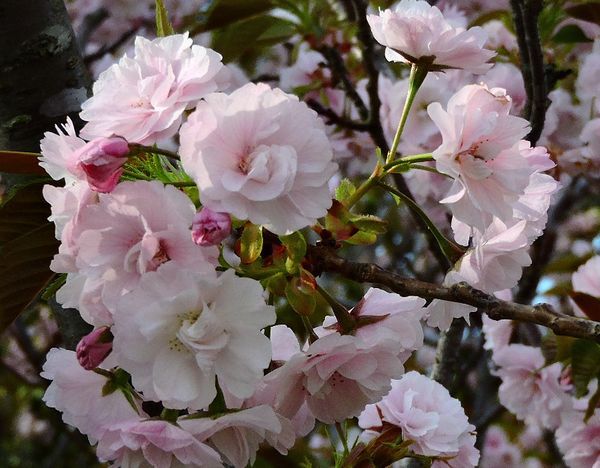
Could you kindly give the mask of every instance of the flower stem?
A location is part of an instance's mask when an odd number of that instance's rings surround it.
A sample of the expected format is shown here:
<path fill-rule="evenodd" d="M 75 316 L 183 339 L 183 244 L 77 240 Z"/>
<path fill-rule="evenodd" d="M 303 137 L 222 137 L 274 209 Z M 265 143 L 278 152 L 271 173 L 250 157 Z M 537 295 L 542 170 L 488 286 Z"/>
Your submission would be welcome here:
<path fill-rule="evenodd" d="M 383 171 L 387 172 L 397 166 L 403 164 L 410 164 L 424 162 L 429 162 L 434 160 L 431 153 L 423 153 L 421 154 L 417 154 L 404 157 L 395 160 L 383 166 Z"/>
<path fill-rule="evenodd" d="M 401 117 L 396 133 L 386 159 L 386 165 L 394 161 L 397 149 L 411 108 L 418 90 L 426 77 L 428 72 L 428 67 L 421 66 L 417 64 L 413 64 L 411 68 L 407 95 Z"/>
<path fill-rule="evenodd" d="M 383 168 L 380 162 L 378 161 L 372 173 L 367 180 L 362 183 L 357 189 L 348 199 L 345 203 L 347 209 L 352 208 L 371 188 L 377 184 L 381 177 L 383 173 Z"/>
<path fill-rule="evenodd" d="M 129 144 L 130 149 L 134 152 L 141 152 L 155 154 L 159 154 L 177 160 L 181 160 L 178 154 L 174 152 L 164 149 L 156 147 L 148 146 L 132 143 Z"/>
<path fill-rule="evenodd" d="M 378 182 L 380 186 L 400 199 L 423 220 L 427 227 L 433 235 L 440 246 L 444 254 L 451 264 L 454 264 L 464 253 L 464 249 L 455 244 L 444 236 L 417 203 L 398 190 L 382 182 Z"/>

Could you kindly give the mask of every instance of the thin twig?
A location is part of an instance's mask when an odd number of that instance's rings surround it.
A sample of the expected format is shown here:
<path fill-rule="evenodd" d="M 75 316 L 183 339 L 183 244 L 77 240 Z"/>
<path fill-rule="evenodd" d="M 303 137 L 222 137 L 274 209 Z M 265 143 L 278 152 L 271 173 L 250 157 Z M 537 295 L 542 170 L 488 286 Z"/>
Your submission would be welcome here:
<path fill-rule="evenodd" d="M 336 125 L 340 127 L 356 131 L 368 132 L 370 127 L 367 123 L 356 122 L 338 115 L 337 113 L 330 108 L 326 108 L 314 99 L 308 99 L 305 103 L 320 115 L 326 118 L 326 123 Z"/>
<path fill-rule="evenodd" d="M 109 45 L 101 47 L 98 51 L 85 56 L 83 60 L 86 65 L 88 65 L 93 62 L 102 58 L 105 54 L 114 52 L 120 48 L 123 45 L 132 37 L 136 34 L 140 27 L 136 27 L 122 34 L 116 41 Z"/>
<path fill-rule="evenodd" d="M 551 329 L 555 334 L 589 339 L 600 343 L 600 322 L 570 316 L 557 312 L 548 304 L 527 305 L 501 300 L 492 295 L 476 289 L 466 283 L 460 283 L 448 287 L 405 277 L 383 269 L 375 264 L 352 262 L 339 257 L 331 247 L 321 246 L 310 246 L 309 251 L 309 256 L 317 274 L 323 271 L 339 273 L 345 277 L 356 281 L 383 285 L 402 295 L 415 295 L 429 300 L 438 299 L 470 305 L 478 308 L 494 320 L 508 319 L 538 324 Z"/>

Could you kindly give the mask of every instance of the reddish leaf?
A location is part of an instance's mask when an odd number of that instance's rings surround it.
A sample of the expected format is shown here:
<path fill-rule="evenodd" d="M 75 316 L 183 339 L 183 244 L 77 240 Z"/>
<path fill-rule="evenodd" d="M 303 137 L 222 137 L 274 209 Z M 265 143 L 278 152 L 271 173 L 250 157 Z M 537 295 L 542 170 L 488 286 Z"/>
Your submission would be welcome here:
<path fill-rule="evenodd" d="M 580 309 L 591 319 L 596 321 L 600 321 L 600 299 L 590 295 L 580 292 L 571 292 L 570 296 Z"/>
<path fill-rule="evenodd" d="M 0 172 L 19 174 L 47 175 L 43 168 L 39 166 L 37 158 L 40 154 L 12 151 L 0 151 Z"/>

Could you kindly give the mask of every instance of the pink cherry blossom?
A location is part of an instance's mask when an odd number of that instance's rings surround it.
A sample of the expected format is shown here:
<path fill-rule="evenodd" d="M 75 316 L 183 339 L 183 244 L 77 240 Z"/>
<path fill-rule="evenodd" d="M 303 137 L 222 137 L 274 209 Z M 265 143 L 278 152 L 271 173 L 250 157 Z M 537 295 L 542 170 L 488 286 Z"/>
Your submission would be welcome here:
<path fill-rule="evenodd" d="M 597 78 L 600 71 L 600 38 L 595 39 L 592 52 L 584 56 L 583 60 L 579 69 L 576 84 L 577 97 L 584 103 L 590 102 L 594 99 L 597 101 L 600 95 Z M 600 104 L 595 103 L 597 113 L 600 112 Z"/>
<path fill-rule="evenodd" d="M 385 422 L 401 428 L 403 439 L 414 441 L 409 447 L 414 453 L 427 456 L 456 457 L 461 451 L 465 462 L 455 466 L 475 467 L 480 453 L 474 448 L 475 438 L 473 434 L 476 428 L 470 424 L 459 401 L 451 397 L 447 389 L 440 384 L 412 370 L 398 380 L 393 380 L 390 392 L 379 402 L 366 408 L 359 418 L 359 426 L 365 429 L 378 430 Z"/>
<path fill-rule="evenodd" d="M 527 222 L 523 220 L 517 222 L 510 226 L 495 218 L 482 234 L 476 233 L 473 239 L 473 247 L 460 260 L 451 274 L 453 283 L 465 281 L 474 287 L 491 293 L 514 287 L 521 277 L 523 267 L 530 265 L 531 261 L 528 252 L 530 244 L 527 234 Z"/>
<path fill-rule="evenodd" d="M 525 105 L 527 98 L 523 78 L 520 69 L 510 63 L 498 62 L 488 72 L 480 77 L 480 81 L 486 84 L 490 88 L 503 88 L 511 98 L 512 102 L 511 111 L 512 115 L 520 115 Z"/>
<path fill-rule="evenodd" d="M 200 190 L 203 204 L 214 211 L 230 213 L 240 219 L 248 219 L 256 224 L 261 224 L 277 234 L 286 234 L 312 224 L 320 217 L 324 216 L 331 203 L 327 182 L 338 166 L 332 162 L 332 152 L 321 122 L 313 111 L 295 97 L 263 84 L 248 84 L 228 95 L 214 94 L 207 97 L 190 116 L 181 131 L 181 155 L 184 168 L 195 180 Z"/>
<path fill-rule="evenodd" d="M 519 419 L 553 430 L 559 425 L 562 412 L 569 408 L 570 399 L 565 390 L 560 383 L 560 377 L 562 370 L 562 366 L 559 362 L 544 368 L 544 358 L 540 349 L 519 344 L 511 344 L 494 353 L 493 357 L 498 369 L 494 372 L 503 380 L 499 390 L 499 401 Z"/>
<path fill-rule="evenodd" d="M 485 335 L 485 341 L 484 348 L 491 351 L 494 354 L 509 345 L 513 331 L 513 322 L 510 320 L 493 320 L 484 315 L 482 318 L 483 325 L 482 329 Z"/>
<path fill-rule="evenodd" d="M 390 389 L 390 379 L 399 377 L 403 372 L 402 362 L 397 356 L 397 347 L 384 342 L 371 347 L 358 338 L 350 335 L 341 335 L 336 332 L 320 338 L 310 345 L 306 351 L 295 355 L 281 367 L 273 371 L 264 378 L 269 385 L 276 385 L 274 409 L 287 418 L 294 417 L 305 402 L 312 413 L 317 419 L 328 424 L 346 419 L 350 417 L 358 416 L 366 404 L 375 402 Z"/>
<path fill-rule="evenodd" d="M 217 418 L 180 418 L 177 423 L 185 430 L 216 449 L 223 457 L 227 463 L 237 468 L 242 468 L 254 464 L 259 444 L 266 440 L 271 446 L 275 446 L 283 455 L 287 454 L 287 449 L 291 448 L 295 441 L 295 436 L 290 424 L 283 424 L 271 407 L 266 405 L 262 405 L 224 415 Z"/>
<path fill-rule="evenodd" d="M 493 215 L 506 222 L 512 218 L 513 212 L 512 206 L 524 192 L 534 171 L 521 152 L 520 140 L 528 132 L 528 123 L 524 119 L 510 115 L 511 100 L 501 88 L 488 89 L 485 85 L 470 85 L 464 87 L 449 100 L 446 112 L 439 103 L 431 103 L 427 110 L 441 132 L 444 143 L 432 153 L 439 171 L 455 179 L 449 192 L 441 202 L 449 206 L 454 217 L 459 221 L 483 232 Z"/>
<path fill-rule="evenodd" d="M 98 203 L 85 206 L 79 210 L 79 216 L 73 227 L 68 248 L 65 243 L 65 231 L 62 237 L 63 245 L 51 265 L 54 271 L 84 274 L 89 279 L 102 278 L 101 301 L 112 311 L 118 298 L 125 292 L 135 287 L 144 273 L 155 270 L 165 263 L 175 262 L 181 267 L 192 268 L 209 273 L 213 270 L 217 254 L 216 247 L 199 247 L 191 239 L 190 228 L 196 209 L 187 196 L 172 186 L 165 186 L 158 182 L 135 181 L 121 183 L 109 194 L 100 194 Z M 64 265 L 74 265 L 73 269 L 66 269 Z"/>
<path fill-rule="evenodd" d="M 496 50 L 502 47 L 510 52 L 518 50 L 518 44 L 515 35 L 507 29 L 506 25 L 501 20 L 491 20 L 482 25 L 482 29 L 487 33 L 488 38 L 486 44 L 487 47 L 493 50 Z M 500 63 L 499 61 L 494 67 L 498 66 Z"/>
<path fill-rule="evenodd" d="M 66 123 L 60 126 L 56 125 L 56 133 L 50 132 L 44 133 L 44 137 L 40 142 L 41 157 L 39 159 L 39 163 L 54 180 L 59 180 L 64 179 L 68 182 L 83 178 L 81 173 L 74 174 L 73 171 L 78 169 L 73 163 L 73 154 L 86 145 L 85 141 L 77 136 L 72 120 L 68 117 Z"/>
<path fill-rule="evenodd" d="M 52 381 L 46 391 L 43 398 L 46 405 L 62 412 L 65 423 L 74 426 L 82 433 L 89 436 L 91 440 L 99 439 L 111 426 L 130 419 L 139 419 L 138 413 L 139 409 L 134 409 L 120 390 L 104 395 L 103 388 L 107 382 L 107 378 L 80 366 L 75 352 L 64 349 L 52 348 L 48 353 L 41 377 Z M 116 363 L 110 356 L 104 363 L 104 367 L 109 368 Z"/>
<path fill-rule="evenodd" d="M 549 93 L 548 98 L 551 102 L 547 110 L 544 127 L 539 143 L 558 153 L 581 146 L 580 135 L 585 123 L 589 118 L 589 111 L 583 105 L 574 103 L 571 94 L 563 88 L 557 88 Z"/>
<path fill-rule="evenodd" d="M 565 463 L 571 468 L 600 468 L 600 413 L 597 409 L 587 422 L 584 422 L 584 412 L 572 411 L 565 414 L 559 427 L 556 433 L 556 440 L 558 447 L 563 454 Z"/>
<path fill-rule="evenodd" d="M 205 207 L 200 210 L 195 216 L 192 225 L 192 238 L 197 245 L 205 246 L 219 245 L 224 239 L 228 237 L 231 231 L 231 218 L 229 214 L 225 213 L 217 213 Z"/>
<path fill-rule="evenodd" d="M 482 453 L 483 451 L 481 462 L 483 467 L 496 468 L 515 467 L 522 466 L 523 461 L 521 451 L 519 447 L 509 441 L 504 431 L 498 426 L 492 426 L 486 431 L 485 438 Z"/>
<path fill-rule="evenodd" d="M 247 398 L 252 395 L 271 359 L 270 342 L 260 331 L 275 321 L 274 308 L 265 304 L 262 286 L 254 280 L 236 277 L 233 270 L 228 270 L 217 279 L 206 274 L 183 270 L 178 264 L 171 263 L 143 276 L 138 287 L 119 300 L 113 329 L 115 353 L 121 366 L 131 374 L 133 383 L 147 398 L 161 401 L 169 407 L 179 409 L 188 408 L 197 410 L 207 407 L 216 395 L 216 378 L 223 391 L 237 398 Z"/>
<path fill-rule="evenodd" d="M 370 288 L 362 299 L 350 312 L 359 323 L 358 328 L 354 331 L 354 335 L 367 345 L 374 347 L 383 343 L 388 343 L 397 348 L 398 356 L 403 362 L 407 360 L 411 353 L 423 345 L 423 329 L 421 322 L 425 314 L 425 299 L 413 296 L 405 297 L 376 288 Z M 321 336 L 336 329 L 338 324 L 334 317 L 326 317 L 322 328 L 315 331 Z M 360 320 L 374 320 L 361 326 Z"/>
<path fill-rule="evenodd" d="M 559 161 L 560 166 L 568 173 L 574 175 L 578 175 L 582 174 L 588 177 L 600 178 L 600 118 L 596 118 L 586 123 L 579 137 L 582 146 L 565 152 L 560 156 Z"/>
<path fill-rule="evenodd" d="M 81 133 L 87 139 L 119 135 L 131 142 L 148 145 L 173 136 L 180 126 L 184 111 L 195 106 L 202 97 L 223 87 L 224 83 L 222 72 L 221 56 L 212 50 L 193 44 L 187 33 L 149 40 L 138 35 L 135 44 L 134 58 L 125 57 L 100 75 L 93 88 L 93 96 L 82 104 L 81 118 L 87 122 Z"/>
<path fill-rule="evenodd" d="M 76 356 L 78 361 L 83 368 L 87 370 L 92 370 L 100 365 L 112 350 L 112 335 L 111 335 L 108 327 L 102 327 L 94 330 L 82 338 L 77 345 L 76 350 Z"/>
<path fill-rule="evenodd" d="M 206 444 L 200 441 L 188 432 L 169 422 L 158 420 L 141 420 L 137 419 L 124 422 L 113 426 L 102 437 L 98 442 L 97 453 L 99 459 L 105 462 L 112 461 L 112 466 L 133 467 L 151 466 L 158 468 L 193 467 L 219 468 L 223 467 L 219 454 Z"/>
<path fill-rule="evenodd" d="M 433 65 L 434 69 L 455 68 L 465 69 L 475 73 L 483 73 L 492 65 L 486 62 L 496 54 L 483 48 L 487 38 L 486 34 L 479 26 L 467 29 L 452 26 L 437 7 L 429 5 L 426 1 L 412 0 L 401 0 L 393 10 L 389 9 L 382 12 L 378 15 L 368 15 L 368 21 L 375 39 L 386 47 L 386 58 L 391 61 L 417 63 L 422 62 L 428 65 Z"/>
<path fill-rule="evenodd" d="M 98 138 L 91 141 L 84 146 L 75 151 L 72 157 L 72 163 L 75 162 L 76 166 L 72 172 L 83 172 L 92 190 L 105 193 L 112 191 L 117 184 L 123 171 L 122 167 L 128 159 L 126 157 L 129 152 L 129 145 L 125 139 L 118 137 L 110 138 Z"/>

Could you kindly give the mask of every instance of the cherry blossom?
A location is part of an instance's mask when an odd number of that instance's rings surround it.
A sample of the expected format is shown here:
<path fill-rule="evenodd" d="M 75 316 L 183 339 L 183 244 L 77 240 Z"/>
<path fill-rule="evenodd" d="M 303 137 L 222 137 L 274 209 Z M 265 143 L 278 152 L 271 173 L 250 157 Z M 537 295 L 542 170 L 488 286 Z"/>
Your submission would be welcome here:
<path fill-rule="evenodd" d="M 600 465 L 600 439 L 597 434 L 600 434 L 600 414 L 597 409 L 587 422 L 584 422 L 584 413 L 576 411 L 569 412 L 563 418 L 556 432 L 556 442 L 561 452 L 563 453 L 565 462 L 571 468 L 598 468 Z"/>
<path fill-rule="evenodd" d="M 359 425 L 365 429 L 377 430 L 387 423 L 401 428 L 403 439 L 413 441 L 410 447 L 416 454 L 448 458 L 457 457 L 462 450 L 465 463 L 456 465 L 475 467 L 479 458 L 479 452 L 474 448 L 475 438 L 473 434 L 475 427 L 470 424 L 459 401 L 451 397 L 447 389 L 440 384 L 412 370 L 399 380 L 393 380 L 390 392 L 380 402 L 368 406 L 359 418 Z"/>
<path fill-rule="evenodd" d="M 453 27 L 438 8 L 420 0 L 401 0 L 393 10 L 389 9 L 382 12 L 378 15 L 368 15 L 368 21 L 375 39 L 386 47 L 386 58 L 391 61 L 421 63 L 436 70 L 447 68 L 456 68 L 465 69 L 475 73 L 483 73 L 492 66 L 486 62 L 496 54 L 483 48 L 487 38 L 486 34 L 479 26 L 466 30 L 461 27 Z"/>
<path fill-rule="evenodd" d="M 204 246 L 218 245 L 231 233 L 231 217 L 225 213 L 217 213 L 207 208 L 203 208 L 195 215 L 192 226 L 192 238 L 197 245 Z"/>
<path fill-rule="evenodd" d="M 74 153 L 73 157 L 77 163 L 77 170 L 83 172 L 92 190 L 100 192 L 110 192 L 115 188 L 123 171 L 122 167 L 128 159 L 126 157 L 129 152 L 129 145 L 125 140 L 119 137 L 111 138 L 99 138 L 91 141 Z"/>
<path fill-rule="evenodd" d="M 115 317 L 113 346 L 120 365 L 132 375 L 133 384 L 147 398 L 161 401 L 169 407 L 179 409 L 201 409 L 207 407 L 216 396 L 216 378 L 222 390 L 238 398 L 251 397 L 271 358 L 269 339 L 261 333 L 261 329 L 275 321 L 273 307 L 265 304 L 262 287 L 254 280 L 236 277 L 232 270 L 223 273 L 218 279 L 204 274 L 184 270 L 175 263 L 171 263 L 143 276 L 138 286 L 119 300 Z"/>
<path fill-rule="evenodd" d="M 82 104 L 81 118 L 88 122 L 82 130 L 81 135 L 88 139 L 118 135 L 131 142 L 148 145 L 173 136 L 180 126 L 184 111 L 195 106 L 201 98 L 222 88 L 225 84 L 221 56 L 212 50 L 193 44 L 187 33 L 150 40 L 137 36 L 135 44 L 135 52 L 133 58 L 125 56 L 117 63 L 101 74 L 94 84 L 92 97 Z"/>
<path fill-rule="evenodd" d="M 494 354 L 494 360 L 498 368 L 495 372 L 503 381 L 499 389 L 499 401 L 512 412 L 518 418 L 554 430 L 560 423 L 562 412 L 569 408 L 570 399 L 559 381 L 563 366 L 559 362 L 544 368 L 544 358 L 540 349 L 519 344 L 512 344 L 505 347 Z"/>
<path fill-rule="evenodd" d="M 112 462 L 113 466 L 151 466 L 159 468 L 184 467 L 197 467 L 220 468 L 224 466 L 218 453 L 206 444 L 200 441 L 188 432 L 167 421 L 147 419 L 149 420 L 132 420 L 113 425 L 103 436 L 99 441 L 97 449 L 98 458 L 102 461 Z"/>
<path fill-rule="evenodd" d="M 448 205 L 457 220 L 483 232 L 493 215 L 504 221 L 511 220 L 513 213 L 512 206 L 524 192 L 529 183 L 532 170 L 527 160 L 521 153 L 520 139 L 528 132 L 528 123 L 524 119 L 510 115 L 511 100 L 501 88 L 488 89 L 485 85 L 470 85 L 464 87 L 449 100 L 446 112 L 439 103 L 431 103 L 427 110 L 441 132 L 443 143 L 432 153 L 439 171 L 455 179 L 449 192 L 441 202 Z"/>
<path fill-rule="evenodd" d="M 324 216 L 331 203 L 327 182 L 338 166 L 332 162 L 332 152 L 321 122 L 313 111 L 295 97 L 264 85 L 248 84 L 228 95 L 216 94 L 208 96 L 190 116 L 181 131 L 181 157 L 185 169 L 195 180 L 200 190 L 203 204 L 214 211 L 229 213 L 240 219 L 248 219 L 256 224 L 262 224 L 277 234 L 286 234 L 314 223 L 317 218 Z"/>
<path fill-rule="evenodd" d="M 100 365 L 112 350 L 112 337 L 108 327 L 101 327 L 94 330 L 82 338 L 77 345 L 76 350 L 76 356 L 78 361 L 83 368 L 87 370 L 92 370 Z"/>
<path fill-rule="evenodd" d="M 318 339 L 308 347 L 306 351 L 295 355 L 281 367 L 266 375 L 265 380 L 276 388 L 275 409 L 286 417 L 294 417 L 305 401 L 312 413 L 317 419 L 326 423 L 331 423 L 359 415 L 366 404 L 375 402 L 390 389 L 390 379 L 399 377 L 403 372 L 402 362 L 397 356 L 397 347 L 384 342 L 373 346 L 368 345 L 358 338 L 350 335 L 343 335 L 335 332 Z"/>
<path fill-rule="evenodd" d="M 41 155 L 39 163 L 54 180 L 59 180 L 64 179 L 68 182 L 83 178 L 81 173 L 74 174 L 72 170 L 77 168 L 73 163 L 73 156 L 75 152 L 86 145 L 86 141 L 78 137 L 71 119 L 68 117 L 66 123 L 60 126 L 56 125 L 56 133 L 50 132 L 44 133 L 44 137 L 40 142 L 40 147 Z"/>
<path fill-rule="evenodd" d="M 600 297 L 600 256 L 594 256 L 583 265 L 582 264 L 572 276 L 572 284 L 575 291 L 584 293 L 596 297 Z"/>
<path fill-rule="evenodd" d="M 79 210 L 78 218 L 70 232 L 70 238 L 65 240 L 66 230 L 62 234 L 63 243 L 51 266 L 57 272 L 79 273 L 92 280 L 102 277 L 101 300 L 109 310 L 113 310 L 116 302 L 123 293 L 134 288 L 145 273 L 155 270 L 165 263 L 176 262 L 181 266 L 211 273 L 216 256 L 216 247 L 199 247 L 191 239 L 190 228 L 196 209 L 189 198 L 172 186 L 165 186 L 158 182 L 135 181 L 121 183 L 109 194 L 101 194 L 98 203 L 87 205 Z"/>
<path fill-rule="evenodd" d="M 295 441 L 295 436 L 289 422 L 284 421 L 284 426 L 270 406 L 262 405 L 224 415 L 217 418 L 180 418 L 178 422 L 179 426 L 196 437 L 213 447 L 221 454 L 227 463 L 237 468 L 243 468 L 254 463 L 259 444 L 268 439 L 270 445 L 277 447 L 284 456 Z"/>
<path fill-rule="evenodd" d="M 53 348 L 48 353 L 41 377 L 52 381 L 44 394 L 43 401 L 50 407 L 61 411 L 63 419 L 66 423 L 76 427 L 80 432 L 88 436 L 93 441 L 101 438 L 107 430 L 116 424 L 132 419 L 139 419 L 139 409 L 134 409 L 121 391 L 117 390 L 105 395 L 103 391 L 107 378 L 93 371 L 87 370 L 80 366 L 75 352 L 64 349 Z M 110 356 L 104 363 L 104 367 L 109 368 L 116 362 Z"/>

